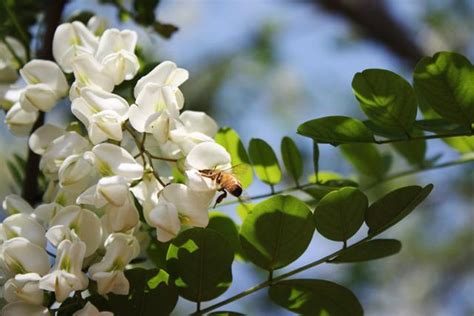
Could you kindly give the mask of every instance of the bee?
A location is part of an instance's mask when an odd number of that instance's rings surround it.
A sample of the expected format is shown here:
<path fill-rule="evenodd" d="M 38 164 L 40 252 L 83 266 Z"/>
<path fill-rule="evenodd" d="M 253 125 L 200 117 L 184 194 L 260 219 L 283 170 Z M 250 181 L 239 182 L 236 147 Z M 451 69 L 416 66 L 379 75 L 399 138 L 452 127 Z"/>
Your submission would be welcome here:
<path fill-rule="evenodd" d="M 218 186 L 218 191 L 222 192 L 217 198 L 214 207 L 221 202 L 227 197 L 228 193 L 236 197 L 241 197 L 243 190 L 242 185 L 238 178 L 236 174 L 236 167 L 239 167 L 239 169 L 245 168 L 246 165 L 241 164 L 231 168 L 223 170 L 205 169 L 199 171 L 202 176 L 209 178 L 214 181 Z"/>

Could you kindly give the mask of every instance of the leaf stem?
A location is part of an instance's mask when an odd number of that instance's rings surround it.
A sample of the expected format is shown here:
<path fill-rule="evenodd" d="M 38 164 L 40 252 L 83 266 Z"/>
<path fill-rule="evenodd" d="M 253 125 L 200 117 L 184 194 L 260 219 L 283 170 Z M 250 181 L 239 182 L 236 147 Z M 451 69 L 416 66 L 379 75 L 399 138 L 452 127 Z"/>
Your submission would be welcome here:
<path fill-rule="evenodd" d="M 382 140 L 376 141 L 378 140 L 374 140 L 374 143 L 379 144 L 384 144 L 391 143 L 408 141 L 415 140 L 426 140 L 431 139 L 448 138 L 453 137 L 468 136 L 472 136 L 474 132 L 470 131 L 464 131 L 466 132 L 462 132 L 443 134 L 426 135 L 420 136 L 412 136 L 409 138 L 398 138 Z"/>
<path fill-rule="evenodd" d="M 341 249 L 330 254 L 315 261 L 290 271 L 279 276 L 275 277 L 270 280 L 265 281 L 255 286 L 233 296 L 229 298 L 205 308 L 195 314 L 201 315 L 211 311 L 247 296 L 264 288 L 268 287 L 274 283 L 288 278 L 296 274 L 330 261 L 332 259 L 347 249 L 354 247 L 369 240 L 375 236 L 368 236 L 358 241 L 345 249 Z"/>
<path fill-rule="evenodd" d="M 419 173 L 442 168 L 474 162 L 474 157 L 472 158 L 459 159 L 450 161 L 436 165 L 429 166 L 417 169 L 403 171 L 398 173 L 395 173 L 385 178 L 376 181 L 372 183 L 361 188 L 361 189 L 366 190 L 372 189 L 374 187 L 383 183 L 399 178 Z M 317 186 L 328 187 L 321 183 L 307 183 L 301 185 L 298 187 L 296 186 L 283 189 L 275 192 L 252 196 L 248 199 L 254 200 L 258 200 L 263 198 L 270 197 L 277 194 L 288 193 L 295 191 L 302 190 L 308 187 Z M 219 204 L 219 206 L 231 205 L 242 202 L 237 199 L 233 200 Z"/>

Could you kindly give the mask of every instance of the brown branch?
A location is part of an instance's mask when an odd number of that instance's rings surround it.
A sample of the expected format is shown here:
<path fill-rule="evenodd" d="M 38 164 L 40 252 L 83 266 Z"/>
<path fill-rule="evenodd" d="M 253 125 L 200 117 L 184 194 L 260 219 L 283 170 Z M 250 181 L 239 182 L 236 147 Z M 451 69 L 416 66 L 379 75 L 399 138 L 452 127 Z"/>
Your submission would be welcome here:
<path fill-rule="evenodd" d="M 386 8 L 385 1 L 381 0 L 312 0 L 318 5 L 329 12 L 343 16 L 350 22 L 359 27 L 367 37 L 372 39 L 384 45 L 398 56 L 412 64 L 418 62 L 424 55 L 421 48 L 414 42 L 410 34 L 401 23 L 394 18 Z"/>
<path fill-rule="evenodd" d="M 44 20 L 46 24 L 43 42 L 43 47 L 37 53 L 37 57 L 41 59 L 53 60 L 52 48 L 52 44 L 55 30 L 61 21 L 61 16 L 67 0 L 56 0 L 51 2 L 51 4 L 46 11 L 46 15 Z M 41 200 L 38 183 L 39 174 L 39 165 L 40 157 L 29 149 L 27 159 L 22 194 L 23 198 L 31 204 L 34 204 Z M 45 114 L 41 111 L 38 118 L 34 124 L 31 133 L 44 124 Z"/>

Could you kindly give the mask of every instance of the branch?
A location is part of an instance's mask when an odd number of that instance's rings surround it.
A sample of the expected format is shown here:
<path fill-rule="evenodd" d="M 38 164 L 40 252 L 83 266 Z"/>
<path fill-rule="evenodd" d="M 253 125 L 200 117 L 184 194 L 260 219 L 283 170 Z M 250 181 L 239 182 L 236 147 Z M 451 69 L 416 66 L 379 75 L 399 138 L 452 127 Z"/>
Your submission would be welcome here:
<path fill-rule="evenodd" d="M 46 13 L 45 20 L 47 24 L 45 30 L 42 49 L 37 54 L 38 58 L 49 60 L 53 60 L 52 45 L 54 33 L 61 20 L 61 16 L 67 0 L 56 0 L 51 2 L 51 4 Z M 39 166 L 40 156 L 28 149 L 28 153 L 25 171 L 25 176 L 23 184 L 22 197 L 32 205 L 41 200 L 38 183 L 39 174 Z M 44 112 L 40 112 L 38 117 L 32 128 L 31 133 L 44 124 L 45 115 Z"/>
<path fill-rule="evenodd" d="M 385 178 L 376 181 L 372 183 L 361 188 L 363 190 L 367 190 L 371 189 L 376 186 L 389 181 L 399 178 L 432 170 L 445 168 L 453 166 L 465 164 L 474 162 L 474 157 L 472 158 L 459 159 L 450 161 L 436 165 L 429 166 L 418 169 L 408 170 L 393 174 Z M 327 187 L 322 183 L 307 183 L 302 185 L 283 189 L 272 193 L 268 193 L 254 196 L 249 198 L 252 200 L 257 200 L 275 195 L 284 193 L 288 193 L 304 189 L 308 187 L 314 187 L 318 186 Z M 237 199 L 219 204 L 219 206 L 223 206 L 241 203 L 241 200 Z"/>
<path fill-rule="evenodd" d="M 411 136 L 408 138 L 398 138 L 382 140 L 379 141 L 375 140 L 374 142 L 377 144 L 384 144 L 400 142 L 405 142 L 413 140 L 426 140 L 444 138 L 458 137 L 467 136 L 471 136 L 473 135 L 473 131 L 464 131 L 462 132 L 443 134 L 424 135 L 420 136 Z"/>
<path fill-rule="evenodd" d="M 195 314 L 197 315 L 201 315 L 233 302 L 260 290 L 264 288 L 268 287 L 277 282 L 288 278 L 296 274 L 317 266 L 330 261 L 337 256 L 342 252 L 365 242 L 369 240 L 375 236 L 367 236 L 352 245 L 334 252 L 315 261 L 290 271 L 286 273 L 263 282 L 253 287 L 246 290 L 227 299 L 222 301 L 203 309 Z"/>
<path fill-rule="evenodd" d="M 423 56 L 422 49 L 415 43 L 410 34 L 401 23 L 394 18 L 386 8 L 385 1 L 381 0 L 359 0 L 355 1 L 339 0 L 313 0 L 313 2 L 329 12 L 343 16 L 350 22 L 359 27 L 367 37 L 372 39 L 384 45 L 396 55 L 414 64 L 420 60 Z"/>

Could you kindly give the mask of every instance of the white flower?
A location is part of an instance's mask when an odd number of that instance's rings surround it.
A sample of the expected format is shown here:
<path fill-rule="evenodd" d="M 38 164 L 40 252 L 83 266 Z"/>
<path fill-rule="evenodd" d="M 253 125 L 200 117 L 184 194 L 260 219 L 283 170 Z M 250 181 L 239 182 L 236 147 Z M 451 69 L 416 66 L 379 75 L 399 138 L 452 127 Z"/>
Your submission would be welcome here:
<path fill-rule="evenodd" d="M 121 147 L 113 144 L 103 143 L 104 144 L 99 144 L 93 147 L 92 151 L 95 156 L 95 161 L 96 167 L 102 176 L 108 176 L 119 175 L 130 181 L 136 180 L 141 178 L 143 174 L 143 166 L 136 161 L 130 153 Z"/>
<path fill-rule="evenodd" d="M 44 248 L 46 245 L 45 230 L 34 218 L 29 215 L 24 214 L 20 213 L 21 214 L 15 214 L 8 217 L 0 224 L 0 240 L 6 240 L 17 237 L 22 237 L 39 246 Z"/>
<path fill-rule="evenodd" d="M 97 52 L 95 58 L 105 67 L 105 71 L 114 79 L 115 86 L 119 84 L 124 80 L 130 80 L 135 76 L 139 68 L 139 62 L 137 57 L 134 53 L 137 40 L 137 36 L 136 32 L 128 30 L 120 31 L 116 29 L 108 29 L 103 34 L 100 40 Z"/>
<path fill-rule="evenodd" d="M 9 279 L 4 286 L 4 297 L 6 301 L 10 303 L 18 301 L 22 301 L 28 303 L 38 305 L 42 305 L 44 297 L 44 293 L 39 287 L 39 281 L 42 277 L 36 273 L 28 273 L 26 274 L 18 274 L 13 278 Z"/>
<path fill-rule="evenodd" d="M 84 87 L 88 87 L 97 90 L 102 90 L 110 93 L 114 87 L 114 83 L 113 79 L 101 63 L 100 63 L 91 55 L 85 54 L 75 58 L 73 61 L 73 66 L 75 81 L 71 87 L 69 96 L 72 101 L 79 96 L 80 96 Z"/>
<path fill-rule="evenodd" d="M 88 151 L 83 154 L 72 155 L 66 158 L 59 169 L 58 174 L 59 183 L 61 187 L 66 189 L 70 191 L 79 191 L 81 192 L 88 188 L 97 177 L 95 166 L 94 158 L 92 152 Z"/>
<path fill-rule="evenodd" d="M 211 190 L 218 190 L 218 185 L 215 180 L 213 180 L 208 177 L 202 176 L 201 171 L 205 170 L 222 171 L 230 171 L 231 165 L 231 158 L 229 153 L 225 149 L 225 148 L 218 144 L 213 142 L 205 142 L 197 145 L 192 149 L 186 158 L 185 162 L 186 174 L 188 178 L 188 184 L 192 189 L 200 191 Z"/>
<path fill-rule="evenodd" d="M 28 112 L 24 110 L 20 105 L 20 103 L 16 103 L 7 111 L 5 118 L 5 123 L 13 134 L 19 136 L 27 136 L 32 128 L 33 125 L 37 118 L 39 114 L 37 111 Z"/>
<path fill-rule="evenodd" d="M 35 130 L 31 135 L 28 142 L 30 149 L 35 153 L 39 155 L 43 155 L 48 147 L 51 143 L 53 141 L 61 136 L 65 133 L 65 130 L 52 124 L 46 123 Z"/>
<path fill-rule="evenodd" d="M 156 178 L 152 172 L 148 172 L 143 175 L 142 181 L 130 189 L 133 194 L 142 206 L 146 218 L 148 212 L 155 206 L 158 204 L 158 194 L 163 188 L 163 187 Z"/>
<path fill-rule="evenodd" d="M 38 205 L 35 209 L 32 214 L 32 217 L 36 219 L 43 227 L 47 229 L 51 220 L 63 207 L 57 203 L 53 202 L 51 203 L 47 203 Z"/>
<path fill-rule="evenodd" d="M 89 88 L 83 88 L 80 97 L 73 100 L 71 109 L 74 115 L 85 125 L 88 130 L 89 137 L 94 145 L 109 139 L 118 140 L 122 140 L 122 125 L 127 119 L 129 106 L 125 99 L 112 93 L 96 90 Z"/>
<path fill-rule="evenodd" d="M 219 128 L 216 122 L 209 116 L 206 113 L 197 111 L 191 111 L 187 110 L 187 111 L 182 112 L 179 118 L 183 124 L 185 128 L 188 133 L 198 132 L 203 134 L 211 138 L 214 138 Z"/>
<path fill-rule="evenodd" d="M 153 83 L 148 83 L 140 93 L 136 101 L 136 104 L 131 105 L 129 111 L 130 123 L 137 131 L 142 132 L 151 133 L 159 143 L 164 143 L 168 139 L 169 131 L 173 128 L 175 119 L 178 117 L 180 107 L 172 88 L 173 87 L 167 86 L 162 87 Z"/>
<path fill-rule="evenodd" d="M 108 20 L 105 18 L 98 16 L 93 16 L 88 20 L 87 25 L 88 29 L 96 35 L 99 36 L 104 32 L 108 25 Z"/>
<path fill-rule="evenodd" d="M 98 208 L 104 207 L 107 214 L 109 214 L 108 218 L 112 231 L 126 231 L 136 226 L 139 220 L 139 215 L 131 196 L 127 179 L 121 176 L 113 176 L 100 179 L 98 183 L 88 189 L 77 198 L 77 204 L 84 204 L 93 205 Z"/>
<path fill-rule="evenodd" d="M 30 204 L 21 197 L 21 196 L 13 194 L 11 194 L 6 196 L 2 204 L 3 209 L 7 211 L 10 215 L 20 213 L 26 214 L 30 214 L 34 211 Z"/>
<path fill-rule="evenodd" d="M 187 186 L 183 184 L 174 183 L 165 187 L 160 193 L 158 205 L 149 212 L 149 224 L 157 229 L 157 236 L 159 241 L 166 241 L 176 236 L 179 231 L 179 223 L 189 226 L 202 227 L 206 227 L 209 221 L 208 212 L 208 208 L 216 191 L 209 190 L 207 191 L 196 191 L 192 190 Z"/>
<path fill-rule="evenodd" d="M 0 108 L 2 108 L 7 111 L 11 108 L 14 104 L 19 102 L 21 94 L 23 91 L 26 85 L 24 82 L 10 84 L 9 83 L 3 84 L 0 78 Z"/>
<path fill-rule="evenodd" d="M 188 79 L 189 75 L 187 70 L 177 67 L 176 64 L 170 61 L 164 61 L 157 66 L 149 73 L 141 78 L 137 83 L 134 89 L 134 96 L 137 98 L 140 93 L 144 88 L 146 84 L 151 83 L 156 84 L 160 86 L 172 86 L 177 94 L 177 98 L 183 100 L 182 95 L 178 88 L 178 87 Z M 184 102 L 178 102 L 181 104 Z"/>
<path fill-rule="evenodd" d="M 113 313 L 107 311 L 99 312 L 99 311 L 91 302 L 87 302 L 85 306 L 81 309 L 77 311 L 72 315 L 75 316 L 113 316 Z"/>
<path fill-rule="evenodd" d="M 68 237 L 70 236 L 58 235 L 57 232 L 61 232 L 62 227 L 66 228 L 75 234 L 84 242 L 86 247 L 85 256 L 87 257 L 93 254 L 98 248 L 102 239 L 102 233 L 100 220 L 96 214 L 89 210 L 73 205 L 65 207 L 57 213 L 50 223 L 51 228 L 47 232 L 46 236 L 53 246 L 57 247 L 63 239 L 72 239 Z"/>
<path fill-rule="evenodd" d="M 83 241 L 76 240 L 72 242 L 69 240 L 63 240 L 59 245 L 57 250 L 56 263 L 49 273 L 40 279 L 40 288 L 49 291 L 54 291 L 57 302 L 62 302 L 69 296 L 71 292 L 86 289 L 89 281 L 86 275 L 81 271 L 85 252 L 86 250 L 86 246 Z"/>
<path fill-rule="evenodd" d="M 14 274 L 39 273 L 37 274 L 42 275 L 47 273 L 50 267 L 48 255 L 44 249 L 24 238 L 20 237 L 16 237 L 8 240 L 3 243 L 1 254 L 1 262 L 4 269 L 7 273 Z"/>
<path fill-rule="evenodd" d="M 66 73 L 72 73 L 72 62 L 75 57 L 84 54 L 94 54 L 98 45 L 98 40 L 84 24 L 78 21 L 73 21 L 75 22 L 62 24 L 56 29 L 53 40 L 53 56 L 57 62 Z"/>
<path fill-rule="evenodd" d="M 140 251 L 140 247 L 135 237 L 130 235 L 119 233 L 112 233 L 105 242 L 106 253 L 100 262 L 91 266 L 88 271 L 92 279 L 97 281 L 98 289 L 99 294 L 113 293 L 123 295 L 129 294 L 129 283 L 123 272 L 127 264 L 138 255 Z"/>
<path fill-rule="evenodd" d="M 75 132 L 66 132 L 65 134 L 55 139 L 48 145 L 41 158 L 40 163 L 40 168 L 45 174 L 53 179 L 57 179 L 58 174 L 57 174 L 63 162 L 71 155 L 80 154 L 85 152 L 90 148 L 90 144 L 88 140 Z"/>
<path fill-rule="evenodd" d="M 2 41 L 0 41 L 0 83 L 14 83 L 18 77 L 17 70 L 20 66 L 17 60 L 5 43 Z M 19 57 L 22 61 L 26 60 L 26 52 L 23 45 L 15 38 L 8 36 L 7 35 L 4 39 L 14 51 L 17 57 Z"/>
<path fill-rule="evenodd" d="M 41 305 L 36 305 L 19 301 L 17 302 L 9 303 L 3 307 L 0 313 L 3 316 L 41 316 L 50 316 L 49 309 Z"/>
<path fill-rule="evenodd" d="M 45 60 L 32 60 L 25 65 L 20 71 L 21 76 L 28 84 L 25 88 L 20 97 L 20 106 L 26 111 L 38 111 L 36 110 L 47 112 L 51 110 L 57 102 L 58 100 L 67 95 L 69 87 L 66 79 L 63 73 L 57 64 L 53 62 Z"/>

